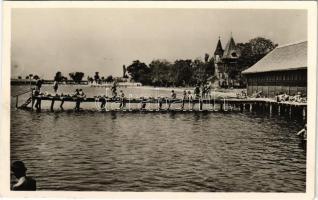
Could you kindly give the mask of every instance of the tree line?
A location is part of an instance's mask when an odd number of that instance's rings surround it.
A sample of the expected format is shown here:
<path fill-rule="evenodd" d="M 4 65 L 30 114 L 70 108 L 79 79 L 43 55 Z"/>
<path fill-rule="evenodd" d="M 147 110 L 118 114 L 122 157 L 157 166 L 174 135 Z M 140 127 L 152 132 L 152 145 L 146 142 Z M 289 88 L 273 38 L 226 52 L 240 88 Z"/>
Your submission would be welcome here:
<path fill-rule="evenodd" d="M 215 67 L 213 58 L 209 59 L 209 55 L 207 53 L 203 62 L 201 59 L 190 60 L 192 59 L 178 59 L 172 63 L 166 60 L 154 60 L 148 65 L 138 60 L 133 61 L 133 63 L 127 67 L 127 71 L 133 81 L 142 83 L 144 85 L 161 86 L 165 87 L 172 86 L 190 86 L 204 82 L 206 82 L 209 77 L 213 76 Z"/>
<path fill-rule="evenodd" d="M 159 86 L 193 86 L 197 84 L 204 84 L 210 80 L 216 80 L 215 71 L 215 62 L 213 57 L 206 53 L 203 60 L 201 59 L 179 59 L 172 62 L 165 60 L 154 60 L 148 65 L 145 63 L 138 60 L 133 61 L 127 68 L 127 71 L 133 81 L 139 82 L 144 85 Z M 278 45 L 268 39 L 260 37 L 256 38 L 252 39 L 245 43 L 238 43 L 237 47 L 241 55 L 237 61 L 237 65 L 240 72 L 252 66 Z M 228 71 L 228 72 L 231 77 L 231 71 Z"/>

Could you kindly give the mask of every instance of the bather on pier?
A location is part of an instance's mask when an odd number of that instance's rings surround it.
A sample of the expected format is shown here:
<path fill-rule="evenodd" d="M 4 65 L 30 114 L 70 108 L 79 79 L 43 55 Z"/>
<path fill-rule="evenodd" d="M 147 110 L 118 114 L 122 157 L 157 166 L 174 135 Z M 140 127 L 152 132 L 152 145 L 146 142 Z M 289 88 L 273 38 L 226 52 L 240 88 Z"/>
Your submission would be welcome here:
<path fill-rule="evenodd" d="M 194 90 L 194 94 L 195 100 L 199 100 L 200 98 L 200 92 L 201 94 L 200 90 L 200 86 L 198 85 L 197 85 Z M 193 110 L 195 105 L 195 101 L 193 101 L 192 106 L 192 110 Z"/>
<path fill-rule="evenodd" d="M 117 84 L 115 80 L 111 88 L 113 98 L 115 99 L 117 96 Z"/>
<path fill-rule="evenodd" d="M 82 89 L 76 89 L 76 93 L 75 93 L 74 97 L 76 97 L 76 103 L 75 110 L 78 111 L 80 110 L 80 104 L 81 102 L 86 96 Z"/>
<path fill-rule="evenodd" d="M 43 79 L 37 79 L 36 82 L 36 90 L 39 90 L 39 92 L 41 88 L 44 81 Z"/>
<path fill-rule="evenodd" d="M 145 110 L 146 108 L 146 98 L 142 97 L 141 98 L 141 106 L 140 110 Z"/>
<path fill-rule="evenodd" d="M 41 99 L 37 98 L 39 99 L 35 99 L 37 100 L 35 101 L 32 99 L 31 110 L 32 108 L 32 111 L 34 106 L 38 112 L 39 111 L 41 110 Z M 39 88 L 33 88 L 32 91 L 32 95 L 36 97 L 37 96 L 41 95 L 40 90 L 37 89 Z M 34 104 L 35 103 L 35 106 Z"/>
<path fill-rule="evenodd" d="M 120 90 L 120 104 L 119 108 L 122 109 L 125 107 L 126 107 L 125 95 L 123 91 L 124 90 Z"/>
<path fill-rule="evenodd" d="M 100 107 L 102 111 L 105 111 L 106 110 L 106 106 L 107 100 L 106 101 L 107 97 L 104 95 L 100 97 L 99 100 L 101 103 Z"/>
<path fill-rule="evenodd" d="M 53 84 L 53 88 L 55 93 L 57 93 L 58 87 L 58 81 L 55 80 Z"/>
<path fill-rule="evenodd" d="M 189 98 L 188 94 L 186 90 L 184 90 L 183 93 L 182 101 L 181 110 L 185 109 L 184 108 L 185 101 L 189 99 Z"/>
<path fill-rule="evenodd" d="M 177 97 L 177 96 L 174 90 L 172 90 L 171 93 L 171 99 L 169 101 L 168 107 L 168 111 L 170 108 L 172 103 L 171 102 L 172 99 L 172 101 L 176 99 Z"/>

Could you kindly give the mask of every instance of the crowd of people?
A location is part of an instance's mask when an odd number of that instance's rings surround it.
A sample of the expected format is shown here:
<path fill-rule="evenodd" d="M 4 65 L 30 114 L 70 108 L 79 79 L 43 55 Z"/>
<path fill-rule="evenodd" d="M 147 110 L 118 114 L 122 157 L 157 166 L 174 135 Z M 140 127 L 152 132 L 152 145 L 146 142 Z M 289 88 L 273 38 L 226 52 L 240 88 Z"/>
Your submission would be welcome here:
<path fill-rule="evenodd" d="M 209 94 L 207 94 L 207 89 L 203 87 L 201 89 L 199 84 L 194 89 L 193 93 L 189 90 L 184 90 L 181 98 L 178 99 L 175 90 L 171 90 L 171 93 L 169 97 L 157 97 L 159 106 L 159 109 L 162 109 L 163 103 L 163 102 L 167 102 L 167 107 L 168 111 L 170 109 L 172 104 L 176 102 L 176 100 L 179 100 L 181 104 L 181 109 L 184 109 L 185 102 L 188 102 L 192 100 L 198 100 L 202 97 L 204 97 Z M 119 101 L 119 109 L 125 109 L 127 101 L 128 101 L 123 90 L 120 90 L 119 95 L 117 93 L 117 85 L 115 84 L 114 83 L 111 89 L 112 93 L 111 99 Z M 105 95 L 101 95 L 99 96 L 95 96 L 96 100 L 97 98 L 101 104 L 100 106 L 101 110 L 105 110 L 106 105 L 107 103 L 107 99 L 109 99 L 110 98 Z M 145 109 L 147 104 L 147 100 L 151 99 L 155 99 L 153 98 L 140 97 L 141 101 L 141 104 L 140 109 Z M 195 105 L 195 101 L 193 101 L 192 104 L 192 109 L 193 109 Z"/>
<path fill-rule="evenodd" d="M 184 109 L 185 103 L 191 101 L 192 108 L 193 109 L 197 101 L 192 101 L 193 100 L 197 100 L 206 98 L 211 97 L 210 90 L 211 92 L 211 85 L 205 84 L 197 84 L 193 91 L 189 90 L 184 90 L 181 97 L 179 98 L 181 105 L 181 109 Z M 33 90 L 33 95 L 36 96 L 40 95 L 47 96 L 52 96 L 69 97 L 76 98 L 75 110 L 80 110 L 80 103 L 86 96 L 82 89 L 76 89 L 74 93 L 70 94 L 58 94 L 59 86 L 58 81 L 54 81 L 52 86 L 54 93 L 54 95 L 46 92 L 42 93 L 41 89 L 43 82 L 42 78 L 36 81 L 36 86 Z M 299 103 L 306 102 L 306 97 L 299 92 L 295 95 L 289 95 L 285 93 L 281 93 L 275 96 L 276 102 L 297 102 Z M 119 109 L 125 109 L 127 100 L 123 91 L 124 90 L 120 90 L 118 95 L 117 89 L 118 85 L 115 80 L 111 88 L 111 98 L 113 99 L 120 100 Z M 159 109 L 162 109 L 163 101 L 166 101 L 168 106 L 167 109 L 170 109 L 172 104 L 176 102 L 177 97 L 177 93 L 172 89 L 170 96 L 166 98 L 159 98 Z M 101 109 L 105 110 L 107 99 L 106 95 L 94 97 L 98 98 L 101 103 Z M 239 93 L 237 93 L 236 98 L 241 99 L 249 98 L 245 90 L 243 90 Z M 35 109 L 40 109 L 41 105 L 41 100 L 36 98 L 36 102 L 32 101 L 32 110 L 35 105 Z M 264 96 L 262 91 L 257 91 L 249 97 L 253 98 L 263 98 Z M 147 101 L 145 97 L 141 104 L 141 109 L 145 109 Z M 64 101 L 62 100 L 60 107 L 62 108 Z"/>
<path fill-rule="evenodd" d="M 301 92 L 297 92 L 297 94 L 293 95 L 289 95 L 285 93 L 282 93 L 278 95 L 276 95 L 276 98 L 277 102 L 292 102 L 303 103 L 307 102 L 307 100 L 306 96 L 302 95 L 302 93 Z"/>
<path fill-rule="evenodd" d="M 69 97 L 76 98 L 76 104 L 74 109 L 78 111 L 79 109 L 80 111 L 80 103 L 85 97 L 86 99 L 86 95 L 82 89 L 77 89 L 73 92 L 75 93 L 67 94 L 62 94 L 64 93 L 58 94 L 58 90 L 59 86 L 58 81 L 54 81 L 52 88 L 53 88 L 54 94 L 53 94 L 46 92 L 41 92 L 41 88 L 43 83 L 43 79 L 39 79 L 36 81 L 35 88 L 32 88 L 32 95 L 35 96 L 52 96 L 65 97 Z M 31 108 L 33 109 L 34 107 L 38 110 L 42 109 L 41 108 L 41 99 L 37 98 L 35 102 L 32 98 L 32 103 Z M 60 106 L 63 110 L 63 106 L 64 102 L 62 99 Z"/>
<path fill-rule="evenodd" d="M 298 92 L 294 95 L 289 95 L 285 92 L 281 92 L 274 97 L 277 102 L 290 102 L 305 103 L 307 102 L 307 98 L 306 95 L 305 95 L 300 92 Z M 266 98 L 262 91 L 255 91 L 251 96 L 251 98 Z M 247 98 L 246 92 L 242 91 L 242 94 L 237 94 L 238 99 L 240 97 Z"/>

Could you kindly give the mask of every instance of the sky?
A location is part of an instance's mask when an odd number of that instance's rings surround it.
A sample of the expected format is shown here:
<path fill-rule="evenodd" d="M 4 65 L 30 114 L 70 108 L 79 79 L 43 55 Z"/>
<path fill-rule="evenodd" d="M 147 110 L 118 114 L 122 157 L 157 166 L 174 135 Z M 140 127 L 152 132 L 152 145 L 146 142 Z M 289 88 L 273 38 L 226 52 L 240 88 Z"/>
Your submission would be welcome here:
<path fill-rule="evenodd" d="M 160 9 L 138 8 L 16 8 L 12 10 L 11 49 L 11 55 L 12 77 L 20 76 L 25 77 L 28 73 L 36 74 L 45 79 L 52 79 L 57 71 L 61 71 L 63 75 L 68 77 L 69 72 L 85 72 L 85 77 L 92 76 L 97 70 L 101 76 L 122 76 L 122 65 L 128 66 L 135 60 L 139 60 L 148 64 L 155 59 L 165 59 L 172 62 L 178 59 L 187 59 L 204 58 L 205 53 L 213 55 L 219 36 L 224 48 L 232 33 L 235 43 L 245 42 L 256 37 L 265 37 L 280 45 L 307 40 L 307 12 L 303 10 L 265 10 L 215 9 Z"/>

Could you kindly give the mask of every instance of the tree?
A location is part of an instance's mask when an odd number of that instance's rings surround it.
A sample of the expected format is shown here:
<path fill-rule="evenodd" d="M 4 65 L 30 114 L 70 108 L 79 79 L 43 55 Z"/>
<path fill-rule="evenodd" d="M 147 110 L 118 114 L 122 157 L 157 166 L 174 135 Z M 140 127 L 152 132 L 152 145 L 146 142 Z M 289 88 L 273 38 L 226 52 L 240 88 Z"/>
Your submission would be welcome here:
<path fill-rule="evenodd" d="M 265 55 L 274 49 L 274 48 L 279 45 L 273 43 L 271 40 L 260 37 L 256 37 L 258 38 L 251 39 L 249 42 L 251 46 L 252 54 L 255 55 Z"/>
<path fill-rule="evenodd" d="M 112 75 L 111 75 L 107 76 L 108 77 L 104 80 L 108 83 L 115 81 L 114 80 Z"/>
<path fill-rule="evenodd" d="M 123 65 L 123 78 L 128 78 L 127 74 L 125 73 L 127 73 L 127 69 L 125 65 Z"/>
<path fill-rule="evenodd" d="M 73 73 L 69 73 L 70 78 L 76 83 L 80 83 L 82 80 L 84 76 L 84 73 L 82 72 L 71 72 Z"/>
<path fill-rule="evenodd" d="M 204 58 L 205 62 L 206 64 L 209 60 L 209 54 L 207 53 L 205 53 L 205 60 Z"/>
<path fill-rule="evenodd" d="M 134 60 L 132 64 L 127 67 L 127 71 L 134 81 L 139 82 L 146 85 L 150 85 L 151 83 L 151 71 L 149 67 L 144 63 L 143 63 L 138 60 Z"/>
<path fill-rule="evenodd" d="M 151 71 L 151 83 L 156 86 L 170 86 L 171 84 L 170 80 L 168 75 L 170 70 L 171 70 L 172 64 L 166 60 L 153 60 L 149 65 L 149 67 Z"/>
<path fill-rule="evenodd" d="M 22 77 L 20 76 L 18 76 L 18 79 L 22 79 Z"/>
<path fill-rule="evenodd" d="M 243 70 L 250 67 L 260 60 L 261 59 L 276 47 L 278 46 L 278 44 L 274 44 L 271 40 L 260 37 L 256 37 L 258 38 L 251 39 L 249 42 L 245 43 L 238 43 L 237 46 L 241 53 L 241 55 L 238 61 L 239 66 L 241 66 L 241 70 Z"/>
<path fill-rule="evenodd" d="M 68 80 L 68 78 L 64 76 L 62 76 L 61 81 L 63 81 L 63 82 Z"/>
<path fill-rule="evenodd" d="M 99 81 L 100 77 L 99 76 L 99 72 L 95 72 L 95 74 L 94 79 L 96 83 Z"/>
<path fill-rule="evenodd" d="M 205 70 L 205 63 L 199 59 L 195 59 L 193 62 L 193 82 L 190 84 L 196 84 L 204 82 L 203 80 L 204 80 L 206 75 Z"/>
<path fill-rule="evenodd" d="M 62 77 L 63 77 L 61 72 L 59 71 L 57 72 L 56 73 L 56 74 L 54 78 L 54 81 L 61 82 L 62 81 Z"/>
<path fill-rule="evenodd" d="M 26 75 L 25 79 L 29 79 L 31 77 L 27 76 Z"/>
<path fill-rule="evenodd" d="M 41 78 L 37 75 L 35 75 L 34 74 L 33 79 L 37 80 Z"/>
<path fill-rule="evenodd" d="M 192 65 L 192 61 L 188 59 L 186 60 L 177 60 L 175 61 L 171 71 L 170 72 L 170 76 L 174 86 L 183 86 L 190 85 L 193 81 L 192 75 L 193 73 Z"/>

